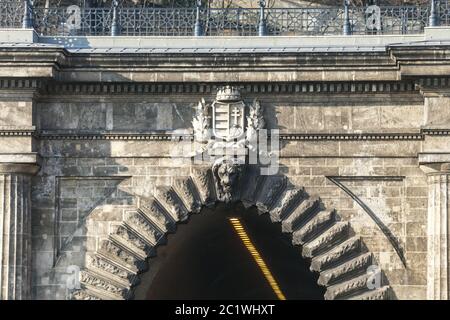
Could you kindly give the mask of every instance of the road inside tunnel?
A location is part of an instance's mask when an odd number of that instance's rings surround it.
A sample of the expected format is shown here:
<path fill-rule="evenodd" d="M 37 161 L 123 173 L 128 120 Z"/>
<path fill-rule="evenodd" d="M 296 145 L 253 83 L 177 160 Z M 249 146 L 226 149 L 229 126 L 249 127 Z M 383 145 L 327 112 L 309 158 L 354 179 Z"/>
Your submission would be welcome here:
<path fill-rule="evenodd" d="M 231 205 L 220 204 L 212 209 L 204 208 L 200 214 L 192 215 L 187 223 L 179 224 L 175 233 L 169 235 L 167 243 L 158 247 L 156 256 L 149 259 L 149 270 L 141 276 L 141 282 L 135 290 L 135 299 L 178 299 L 185 300 L 198 299 L 202 300 L 217 299 L 278 299 L 277 295 L 260 268 L 230 222 L 230 218 L 238 218 L 250 239 L 284 295 L 288 299 L 323 299 L 324 289 L 316 284 L 317 275 L 309 271 L 309 262 L 301 257 L 300 248 L 292 246 L 290 236 L 282 233 L 280 225 L 271 222 L 268 215 L 258 215 L 256 208 L 245 209 L 241 204 Z"/>

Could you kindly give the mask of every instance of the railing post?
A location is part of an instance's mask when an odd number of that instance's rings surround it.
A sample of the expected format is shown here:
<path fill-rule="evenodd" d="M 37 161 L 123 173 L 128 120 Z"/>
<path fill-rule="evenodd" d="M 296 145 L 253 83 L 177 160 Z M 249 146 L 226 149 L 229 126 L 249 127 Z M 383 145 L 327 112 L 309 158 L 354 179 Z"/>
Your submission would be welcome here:
<path fill-rule="evenodd" d="M 200 17 L 201 15 L 201 10 L 202 2 L 201 0 L 197 0 L 196 3 L 196 19 L 194 29 L 194 36 L 196 37 L 203 36 L 203 29 Z"/>
<path fill-rule="evenodd" d="M 33 9 L 32 5 L 29 0 L 24 0 L 24 13 L 22 23 L 22 28 L 24 29 L 28 29 L 33 28 Z"/>
<path fill-rule="evenodd" d="M 265 4 L 266 6 L 265 0 L 259 0 L 260 11 L 260 15 L 258 32 L 259 36 L 266 36 L 267 34 L 267 29 L 265 15 Z"/>
<path fill-rule="evenodd" d="M 429 25 L 430 27 L 434 27 L 439 25 L 439 18 L 436 11 L 436 0 L 431 0 L 431 4 L 429 20 Z"/>
<path fill-rule="evenodd" d="M 111 28 L 111 36 L 116 36 L 120 35 L 120 26 L 117 19 L 117 12 L 118 2 L 119 1 L 115 0 L 113 2 L 113 14 Z"/>
<path fill-rule="evenodd" d="M 351 28 L 349 16 L 349 4 L 348 0 L 344 0 L 344 14 L 343 31 L 343 35 L 351 35 Z"/>

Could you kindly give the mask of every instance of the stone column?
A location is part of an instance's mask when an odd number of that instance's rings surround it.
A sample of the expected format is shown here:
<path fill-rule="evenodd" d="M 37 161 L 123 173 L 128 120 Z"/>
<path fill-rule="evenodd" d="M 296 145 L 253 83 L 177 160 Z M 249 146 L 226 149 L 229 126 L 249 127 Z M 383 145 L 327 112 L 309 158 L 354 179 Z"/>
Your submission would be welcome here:
<path fill-rule="evenodd" d="M 448 293 L 449 289 L 448 284 L 448 246 L 449 230 L 448 226 L 449 198 L 449 186 L 448 188 L 449 177 L 449 173 L 438 173 L 434 174 L 430 174 L 428 178 L 429 190 L 428 219 L 428 284 L 427 295 L 428 299 L 448 299 Z"/>
<path fill-rule="evenodd" d="M 428 176 L 428 202 L 427 225 L 428 246 L 427 271 L 427 299 L 432 300 L 445 300 L 449 299 L 449 256 L 449 248 L 450 230 L 449 226 L 450 202 L 450 163 L 432 163 L 420 166 Z"/>
<path fill-rule="evenodd" d="M 450 229 L 449 223 L 450 213 L 450 207 L 449 203 L 450 195 L 449 183 L 450 179 L 450 136 L 448 132 L 450 128 L 450 93 L 449 84 L 436 81 L 429 81 L 425 79 L 419 87 L 424 98 L 424 107 L 422 131 L 424 138 L 418 158 L 421 169 L 427 174 L 428 188 L 427 229 L 428 256 L 427 261 L 427 298 L 433 300 L 450 299 L 449 272 L 450 256 L 449 251 Z"/>
<path fill-rule="evenodd" d="M 30 299 L 31 277 L 31 181 L 31 176 L 37 172 L 39 166 L 31 164 L 0 164 L 0 257 L 1 261 L 0 270 L 0 300 L 19 299 Z"/>

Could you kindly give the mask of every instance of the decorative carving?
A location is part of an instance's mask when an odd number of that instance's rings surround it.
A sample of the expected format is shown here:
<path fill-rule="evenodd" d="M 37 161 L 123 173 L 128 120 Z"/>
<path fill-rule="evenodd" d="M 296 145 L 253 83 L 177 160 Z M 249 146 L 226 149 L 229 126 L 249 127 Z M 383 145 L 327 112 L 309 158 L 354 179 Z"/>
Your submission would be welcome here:
<path fill-rule="evenodd" d="M 220 158 L 214 163 L 212 171 L 214 175 L 217 193 L 219 200 L 229 203 L 233 200 L 233 195 L 235 192 L 233 189 L 238 185 L 243 166 L 236 159 L 232 158 Z"/>
<path fill-rule="evenodd" d="M 282 232 L 293 232 L 306 221 L 314 214 L 319 212 L 321 208 L 321 203 L 319 198 L 317 196 L 307 199 L 303 199 L 302 201 L 287 218 L 282 221 Z"/>
<path fill-rule="evenodd" d="M 117 286 L 113 284 L 109 281 L 106 281 L 84 271 L 80 271 L 80 282 L 84 284 L 92 286 L 101 290 L 103 290 L 109 293 L 120 297 L 121 298 L 125 298 L 128 291 L 128 289 Z"/>
<path fill-rule="evenodd" d="M 390 294 L 391 290 L 390 286 L 384 286 L 380 288 L 375 290 L 372 290 L 366 293 L 364 293 L 360 295 L 354 296 L 349 298 L 349 300 L 389 300 L 390 298 Z"/>
<path fill-rule="evenodd" d="M 351 279 L 345 282 L 328 288 L 324 296 L 326 300 L 332 300 L 344 297 L 358 291 L 366 291 L 370 290 L 367 285 L 371 275 L 364 274 L 356 278 Z"/>
<path fill-rule="evenodd" d="M 193 168 L 192 173 L 192 178 L 196 186 L 202 201 L 204 205 L 209 206 L 213 205 L 215 202 L 214 185 L 212 181 L 212 174 L 210 168 Z"/>
<path fill-rule="evenodd" d="M 96 268 L 111 274 L 120 278 L 130 283 L 131 283 L 135 275 L 122 269 L 108 262 L 102 258 L 96 255 L 87 255 L 87 264 L 88 268 L 91 267 Z"/>
<path fill-rule="evenodd" d="M 170 212 L 172 216 L 175 221 L 183 221 L 187 219 L 189 214 L 188 210 L 185 207 L 183 203 L 179 198 L 175 191 L 174 191 L 172 187 L 157 187 L 156 190 L 155 195 L 157 199 L 163 206 L 168 212 Z"/>
<path fill-rule="evenodd" d="M 201 208 L 201 200 L 198 198 L 197 191 L 191 178 L 187 177 L 188 178 L 175 178 L 174 180 L 173 187 L 176 191 L 178 195 L 183 201 L 187 207 L 188 211 L 196 213 L 200 212 Z"/>
<path fill-rule="evenodd" d="M 267 212 L 273 207 L 280 196 L 287 186 L 286 177 L 282 176 L 268 176 L 264 178 L 264 183 L 258 192 L 258 196 L 256 201 L 256 205 L 260 212 L 263 213 Z"/>
<path fill-rule="evenodd" d="M 353 252 L 356 252 L 361 249 L 361 242 L 359 237 L 356 236 L 349 239 L 343 243 L 336 247 L 331 250 L 325 254 L 312 259 L 310 270 L 314 271 L 320 271 L 324 270 L 328 268 L 347 255 Z"/>
<path fill-rule="evenodd" d="M 317 255 L 321 252 L 339 242 L 339 239 L 345 238 L 349 233 L 349 222 L 338 222 L 335 224 L 318 237 L 312 241 L 308 243 L 303 246 L 302 253 L 304 257 L 312 257 Z"/>
<path fill-rule="evenodd" d="M 126 222 L 132 226 L 141 235 L 152 243 L 152 245 L 156 245 L 163 236 L 163 234 L 156 229 L 149 221 L 136 211 L 131 211 L 133 212 L 128 212 Z"/>
<path fill-rule="evenodd" d="M 125 241 L 128 245 L 128 243 L 140 250 L 143 251 L 144 254 L 149 255 L 152 249 L 153 248 L 141 240 L 138 236 L 135 235 L 129 230 L 125 227 L 121 225 L 116 229 L 115 234 Z"/>
<path fill-rule="evenodd" d="M 144 265 L 135 257 L 126 251 L 116 245 L 110 241 L 103 241 L 101 247 L 101 249 L 111 256 L 116 258 L 123 262 L 127 265 L 132 266 L 134 266 L 140 270 L 144 269 Z"/>
<path fill-rule="evenodd" d="M 270 216 L 273 222 L 278 222 L 282 220 L 289 215 L 305 194 L 304 190 L 295 188 L 296 189 L 289 189 L 285 192 L 283 197 L 279 200 L 277 204 L 270 212 Z"/>
<path fill-rule="evenodd" d="M 293 233 L 292 242 L 294 244 L 299 244 L 301 245 L 308 241 L 317 235 L 323 230 L 327 228 L 333 221 L 334 223 L 336 211 L 334 210 L 328 210 L 319 214 L 309 222 Z"/>
<path fill-rule="evenodd" d="M 216 97 L 217 102 L 218 101 L 225 102 L 241 101 L 241 96 L 239 88 L 234 86 L 226 85 L 227 86 L 220 87 L 217 92 Z"/>
<path fill-rule="evenodd" d="M 240 96 L 239 88 L 227 85 L 219 89 L 216 96 L 216 100 L 212 103 L 213 123 L 213 131 L 214 137 L 228 141 L 241 138 L 244 133 L 244 121 L 245 105 Z"/>
<path fill-rule="evenodd" d="M 162 208 L 160 204 L 152 197 L 148 198 L 150 199 L 145 199 L 141 198 L 139 209 L 153 222 L 164 232 L 173 231 L 175 227 L 174 221 L 172 219 L 169 213 L 166 212 L 164 208 Z"/>
<path fill-rule="evenodd" d="M 78 290 L 72 293 L 72 299 L 75 300 L 102 300 L 98 297 L 93 295 L 86 292 L 86 290 Z"/>
<path fill-rule="evenodd" d="M 265 124 L 265 120 L 264 120 L 261 106 L 258 100 L 256 98 L 249 107 L 249 114 L 247 117 L 246 138 L 250 146 L 257 141 L 257 133 L 259 130 L 264 128 Z"/>
<path fill-rule="evenodd" d="M 210 139 L 211 135 L 210 130 L 210 119 L 209 108 L 204 99 L 202 98 L 198 104 L 196 110 L 195 115 L 192 121 L 194 132 L 194 136 L 196 141 L 201 142 L 206 142 Z"/>
<path fill-rule="evenodd" d="M 249 107 L 249 114 L 247 117 L 248 123 L 246 128 L 245 126 L 246 112 L 247 106 L 241 98 L 239 87 L 227 85 L 219 88 L 217 92 L 215 101 L 211 104 L 211 108 L 208 107 L 203 99 L 199 103 L 192 123 L 194 128 L 195 141 L 208 142 L 193 154 L 199 155 L 205 152 L 210 155 L 222 157 L 231 154 L 238 155 L 244 157 L 247 153 L 247 147 L 252 148 L 256 148 L 255 142 L 257 142 L 257 131 L 264 127 L 265 123 L 262 114 L 262 110 L 258 101 L 254 100 L 253 104 Z M 212 124 L 210 122 L 210 110 L 212 114 Z M 208 129 L 212 126 L 212 132 Z M 246 139 L 251 139 L 251 143 Z M 244 134 L 247 129 L 247 135 Z"/>
<path fill-rule="evenodd" d="M 318 280 L 319 285 L 327 286 L 334 283 L 338 280 L 342 278 L 351 273 L 354 274 L 361 270 L 363 273 L 367 267 L 372 263 L 373 257 L 371 253 L 366 253 L 361 255 L 360 255 L 353 259 L 333 269 L 328 270 L 321 273 Z"/>

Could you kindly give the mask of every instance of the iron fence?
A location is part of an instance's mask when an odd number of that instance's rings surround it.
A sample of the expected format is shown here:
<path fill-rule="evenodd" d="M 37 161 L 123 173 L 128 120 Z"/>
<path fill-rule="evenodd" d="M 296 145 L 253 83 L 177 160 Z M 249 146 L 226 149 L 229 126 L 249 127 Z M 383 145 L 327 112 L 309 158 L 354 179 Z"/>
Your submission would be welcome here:
<path fill-rule="evenodd" d="M 197 8 L 145 8 L 135 7 L 131 8 L 117 7 L 117 21 L 121 35 L 132 36 L 193 36 L 196 22 L 200 22 L 202 26 L 202 34 L 206 36 L 222 36 L 226 35 L 249 36 L 258 35 L 261 13 L 260 9 L 229 8 L 223 9 L 209 8 L 211 9 L 199 8 L 199 20 L 197 21 Z M 40 35 L 53 36 L 82 35 L 110 35 L 113 21 L 113 8 L 81 8 L 77 6 L 70 6 L 66 8 L 48 8 L 38 7 L 32 8 L 30 15 L 33 27 Z M 423 32 L 425 26 L 429 26 L 430 6 L 384 6 L 348 7 L 349 16 L 348 20 L 352 34 L 414 34 Z M 331 35 L 342 34 L 345 21 L 344 7 L 304 8 L 265 8 L 263 16 L 268 35 Z M 15 0 L 0 0 L 0 28 L 17 28 L 23 25 L 25 1 Z M 441 25 L 450 25 L 450 8 L 447 1 L 436 2 L 436 13 Z"/>
<path fill-rule="evenodd" d="M 24 10 L 24 2 L 20 1 L 0 0 L 0 28 L 18 28 L 22 27 Z"/>

